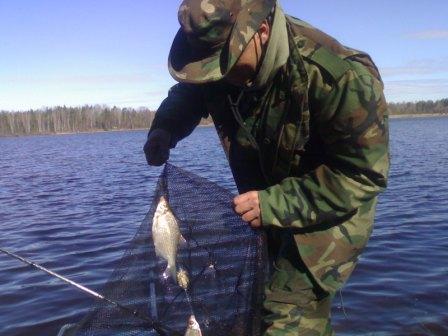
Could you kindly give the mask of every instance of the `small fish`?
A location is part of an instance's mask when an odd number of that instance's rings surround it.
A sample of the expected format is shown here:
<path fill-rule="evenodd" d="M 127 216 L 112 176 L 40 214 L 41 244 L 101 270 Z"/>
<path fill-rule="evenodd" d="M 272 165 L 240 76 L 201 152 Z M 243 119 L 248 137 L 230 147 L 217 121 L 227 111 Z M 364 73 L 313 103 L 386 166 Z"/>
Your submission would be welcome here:
<path fill-rule="evenodd" d="M 166 279 L 170 274 L 176 282 L 176 260 L 179 243 L 185 243 L 185 240 L 181 234 L 177 220 L 171 210 L 165 197 L 161 196 L 156 209 L 153 219 L 152 228 L 152 232 L 156 255 L 167 261 L 167 267 L 163 275 Z"/>
<path fill-rule="evenodd" d="M 188 272 L 182 269 L 180 269 L 177 273 L 177 281 L 180 287 L 184 289 L 184 290 L 188 290 L 188 289 L 190 282 L 188 274 Z"/>
<path fill-rule="evenodd" d="M 188 321 L 188 324 L 187 329 L 184 336 L 202 336 L 202 334 L 199 323 L 196 320 L 194 315 L 191 315 Z"/>

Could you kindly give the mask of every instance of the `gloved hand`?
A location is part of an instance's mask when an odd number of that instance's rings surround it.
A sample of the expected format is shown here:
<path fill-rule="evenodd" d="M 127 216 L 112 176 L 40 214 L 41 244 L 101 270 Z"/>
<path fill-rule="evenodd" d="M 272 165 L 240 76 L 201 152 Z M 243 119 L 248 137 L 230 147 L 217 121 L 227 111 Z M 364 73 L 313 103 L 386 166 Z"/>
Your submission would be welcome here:
<path fill-rule="evenodd" d="M 156 166 L 160 166 L 164 164 L 168 160 L 170 152 L 171 135 L 168 131 L 161 129 L 154 129 L 149 133 L 148 138 L 143 148 L 145 153 L 146 159 L 149 165 Z"/>

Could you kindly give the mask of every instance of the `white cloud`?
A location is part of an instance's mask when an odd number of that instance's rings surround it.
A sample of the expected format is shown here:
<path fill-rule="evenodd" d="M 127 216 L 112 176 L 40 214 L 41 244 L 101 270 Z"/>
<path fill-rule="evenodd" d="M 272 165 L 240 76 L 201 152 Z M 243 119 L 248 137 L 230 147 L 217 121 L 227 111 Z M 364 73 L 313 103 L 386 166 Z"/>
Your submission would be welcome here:
<path fill-rule="evenodd" d="M 27 78 L 23 77 L 10 78 L 9 82 L 0 79 L 0 110 L 25 110 L 58 105 L 77 106 L 87 104 L 101 104 L 114 105 L 122 107 L 136 107 L 145 106 L 151 109 L 156 109 L 165 97 L 173 81 L 166 78 L 159 78 L 155 75 L 151 76 L 146 73 L 131 73 L 115 74 L 108 74 L 69 76 L 54 76 Z"/>
<path fill-rule="evenodd" d="M 382 76 L 385 77 L 402 76 L 425 75 L 432 75 L 437 74 L 448 73 L 448 57 L 442 57 L 437 59 L 424 59 L 414 60 L 403 65 L 390 67 L 381 67 L 380 70 Z"/>
<path fill-rule="evenodd" d="M 388 101 L 393 102 L 428 100 L 435 100 L 444 98 L 448 98 L 448 79 L 421 79 L 419 80 L 393 80 L 385 81 L 385 93 Z"/>
<path fill-rule="evenodd" d="M 424 31 L 416 32 L 408 34 L 407 37 L 413 39 L 425 40 L 440 39 L 448 39 L 448 30 L 426 30 Z"/>

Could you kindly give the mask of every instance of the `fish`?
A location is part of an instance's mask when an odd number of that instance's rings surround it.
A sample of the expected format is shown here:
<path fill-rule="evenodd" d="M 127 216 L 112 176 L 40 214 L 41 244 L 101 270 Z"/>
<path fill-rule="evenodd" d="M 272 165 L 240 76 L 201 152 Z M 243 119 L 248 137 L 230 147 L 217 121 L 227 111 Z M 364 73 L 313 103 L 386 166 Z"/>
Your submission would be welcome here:
<path fill-rule="evenodd" d="M 188 321 L 188 324 L 187 329 L 184 336 L 202 336 L 202 334 L 199 323 L 196 320 L 195 316 L 193 315 L 191 315 Z"/>
<path fill-rule="evenodd" d="M 163 275 L 166 280 L 171 275 L 173 279 L 177 282 L 176 269 L 176 261 L 179 244 L 187 242 L 180 231 L 178 222 L 169 206 L 167 199 L 163 196 L 161 196 L 158 203 L 153 217 L 152 228 L 152 233 L 155 252 L 158 257 L 162 258 L 168 263 Z"/>
<path fill-rule="evenodd" d="M 180 287 L 187 291 L 190 283 L 188 272 L 182 269 L 180 269 L 177 273 L 177 281 Z"/>

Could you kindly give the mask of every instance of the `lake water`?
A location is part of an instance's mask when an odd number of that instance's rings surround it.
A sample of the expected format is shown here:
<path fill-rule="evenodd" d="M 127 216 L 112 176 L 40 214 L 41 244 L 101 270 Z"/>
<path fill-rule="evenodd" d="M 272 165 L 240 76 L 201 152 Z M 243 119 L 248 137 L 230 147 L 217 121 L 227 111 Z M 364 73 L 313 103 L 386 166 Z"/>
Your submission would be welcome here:
<path fill-rule="evenodd" d="M 0 246 L 27 257 L 95 290 L 101 290 L 150 206 L 155 183 L 162 169 L 146 167 L 142 149 L 147 132 L 116 132 L 108 133 L 11 138 L 0 138 Z M 391 120 L 392 167 L 388 191 L 380 196 L 374 233 L 350 281 L 334 302 L 333 317 L 336 333 L 341 336 L 358 335 L 398 336 L 403 335 L 448 335 L 448 139 L 448 118 Z M 0 335 L 46 336 L 55 335 L 63 324 L 78 321 L 91 306 L 92 300 L 79 291 L 4 255 L 0 255 Z M 210 179 L 235 192 L 231 174 L 213 128 L 199 128 L 172 152 L 171 163 Z"/>

